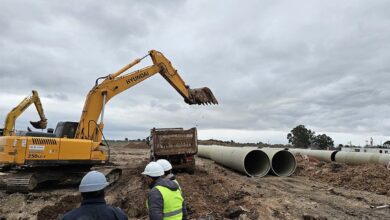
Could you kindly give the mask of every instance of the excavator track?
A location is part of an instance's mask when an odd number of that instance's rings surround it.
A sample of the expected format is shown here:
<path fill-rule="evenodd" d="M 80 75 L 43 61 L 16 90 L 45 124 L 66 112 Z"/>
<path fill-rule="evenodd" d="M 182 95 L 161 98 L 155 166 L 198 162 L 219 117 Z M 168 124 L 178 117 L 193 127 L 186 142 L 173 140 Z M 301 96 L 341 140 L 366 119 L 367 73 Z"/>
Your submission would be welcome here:
<path fill-rule="evenodd" d="M 93 170 L 98 171 L 102 173 L 106 176 L 107 182 L 111 185 L 118 181 L 119 181 L 120 177 L 121 179 L 122 173 L 122 169 L 119 168 L 114 166 L 110 167 L 104 166 L 106 167 L 102 167 L 96 166 L 98 167 L 94 167 L 90 170 Z"/>
<path fill-rule="evenodd" d="M 106 177 L 110 185 L 114 184 L 116 182 L 120 179 L 122 174 L 122 170 L 115 166 L 96 166 L 91 168 L 81 167 L 77 167 L 57 169 L 34 170 L 34 169 L 29 170 L 17 171 L 18 172 L 13 171 L 6 173 L 0 173 L 0 188 L 5 189 L 9 193 L 16 192 L 27 193 L 35 189 L 42 183 L 49 181 L 53 181 L 57 186 L 58 184 L 65 185 L 70 185 L 74 186 L 76 184 L 78 185 L 84 175 L 91 170 L 95 170 L 103 173 Z"/>
<path fill-rule="evenodd" d="M 34 174 L 35 173 L 24 173 L 20 174 L 12 174 L 6 178 L 6 191 L 9 192 L 28 192 L 34 189 L 35 189 L 38 184 L 38 180 Z"/>

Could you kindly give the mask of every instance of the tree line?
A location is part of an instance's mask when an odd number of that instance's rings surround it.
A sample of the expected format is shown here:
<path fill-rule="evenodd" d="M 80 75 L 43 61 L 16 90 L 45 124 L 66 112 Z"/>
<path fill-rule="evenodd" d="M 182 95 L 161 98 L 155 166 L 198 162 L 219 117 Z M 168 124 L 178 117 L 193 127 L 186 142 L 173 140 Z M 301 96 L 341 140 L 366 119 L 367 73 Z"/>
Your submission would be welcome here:
<path fill-rule="evenodd" d="M 287 135 L 288 142 L 297 148 L 315 148 L 322 149 L 333 148 L 334 146 L 334 142 L 331 137 L 330 137 L 325 134 L 320 134 L 316 135 L 314 131 L 308 129 L 303 125 L 299 125 L 294 128 Z"/>

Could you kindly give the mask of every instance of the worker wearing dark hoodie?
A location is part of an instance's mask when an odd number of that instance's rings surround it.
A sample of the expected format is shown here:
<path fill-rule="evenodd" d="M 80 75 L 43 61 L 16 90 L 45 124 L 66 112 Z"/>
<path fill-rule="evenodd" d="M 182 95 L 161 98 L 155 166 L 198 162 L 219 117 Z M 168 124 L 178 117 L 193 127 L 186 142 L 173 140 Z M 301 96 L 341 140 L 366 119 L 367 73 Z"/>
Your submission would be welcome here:
<path fill-rule="evenodd" d="M 120 209 L 106 204 L 105 197 L 104 189 L 109 185 L 106 178 L 103 173 L 96 171 L 90 171 L 83 177 L 79 186 L 79 191 L 81 192 L 82 200 L 80 207 L 68 212 L 63 216 L 62 220 L 127 220 L 128 218 L 126 214 Z"/>
<path fill-rule="evenodd" d="M 149 215 L 150 220 L 178 220 L 187 219 L 187 212 L 184 204 L 184 200 L 177 184 L 171 180 L 163 178 L 164 174 L 163 168 L 156 162 L 150 162 L 145 168 L 144 172 L 142 174 L 148 178 L 146 180 L 151 190 L 148 195 L 148 198 L 146 202 L 146 205 L 148 209 Z"/>

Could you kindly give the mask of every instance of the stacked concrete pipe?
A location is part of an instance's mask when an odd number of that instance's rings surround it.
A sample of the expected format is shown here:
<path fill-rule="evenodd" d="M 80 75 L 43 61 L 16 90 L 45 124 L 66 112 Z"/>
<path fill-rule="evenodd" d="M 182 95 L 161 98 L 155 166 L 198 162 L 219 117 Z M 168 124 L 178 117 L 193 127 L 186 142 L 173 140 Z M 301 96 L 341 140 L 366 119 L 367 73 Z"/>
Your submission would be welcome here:
<path fill-rule="evenodd" d="M 269 171 L 271 166 L 267 154 L 260 150 L 259 149 L 235 147 L 230 147 L 215 145 L 198 145 L 198 156 L 208 158 L 216 162 L 232 169 L 250 176 L 262 177 L 266 175 Z"/>
<path fill-rule="evenodd" d="M 261 148 L 261 150 L 265 152 L 268 156 L 270 160 L 272 173 L 277 176 L 291 176 L 295 171 L 297 164 L 294 155 L 290 152 L 284 149 L 272 148 Z"/>
<path fill-rule="evenodd" d="M 297 163 L 293 153 L 288 151 L 287 148 L 271 148 L 267 147 L 265 148 L 257 148 L 265 152 L 268 156 L 270 160 L 271 166 L 270 174 L 272 174 L 278 176 L 290 176 L 295 172 L 297 165 Z M 255 148 L 257 147 L 246 147 L 249 148 Z"/>

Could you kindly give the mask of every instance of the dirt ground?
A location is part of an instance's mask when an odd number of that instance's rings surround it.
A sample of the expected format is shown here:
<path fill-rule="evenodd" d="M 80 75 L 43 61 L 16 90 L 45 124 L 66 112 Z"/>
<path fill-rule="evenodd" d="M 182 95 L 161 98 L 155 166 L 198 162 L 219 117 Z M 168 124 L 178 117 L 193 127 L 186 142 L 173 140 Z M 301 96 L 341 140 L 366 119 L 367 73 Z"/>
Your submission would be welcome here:
<path fill-rule="evenodd" d="M 390 204 L 390 189 L 388 184 L 390 180 L 390 171 L 377 165 L 359 166 L 350 166 L 338 164 L 312 163 L 299 158 L 297 172 L 291 177 L 282 177 L 268 176 L 261 178 L 249 178 L 206 159 L 196 157 L 196 170 L 194 175 L 179 173 L 177 176 L 184 193 L 188 208 L 190 219 L 390 219 L 390 208 L 377 209 L 369 207 Z M 109 187 L 106 194 L 107 202 L 123 209 L 131 219 L 147 219 L 147 213 L 145 207 L 145 200 L 148 190 L 140 174 L 148 160 L 148 150 L 140 144 L 133 144 L 125 146 L 117 146 L 112 148 L 112 160 L 123 168 L 123 176 L 119 182 Z M 79 206 L 80 198 L 76 186 L 58 187 L 54 186 L 49 188 L 42 188 L 27 194 L 14 193 L 10 194 L 0 191 L 0 219 L 58 219 L 67 211 Z"/>

